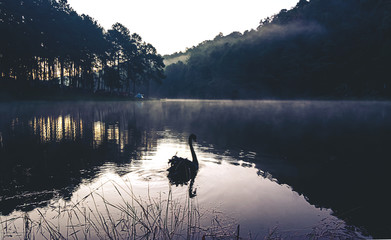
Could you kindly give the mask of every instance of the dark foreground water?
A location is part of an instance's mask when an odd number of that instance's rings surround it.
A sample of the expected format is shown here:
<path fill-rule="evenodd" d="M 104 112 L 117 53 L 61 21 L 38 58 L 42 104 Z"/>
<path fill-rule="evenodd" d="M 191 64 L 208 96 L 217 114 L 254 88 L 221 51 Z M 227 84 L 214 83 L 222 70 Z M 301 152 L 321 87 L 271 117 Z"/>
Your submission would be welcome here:
<path fill-rule="evenodd" d="M 166 100 L 141 102 L 53 103 L 40 102 L 18 103 L 0 103 L 0 206 L 1 238 L 22 237 L 17 231 L 6 231 L 10 219 L 25 213 L 32 219 L 47 215 L 46 219 L 53 219 L 55 209 L 80 202 L 104 213 L 106 205 L 95 199 L 88 200 L 89 194 L 94 191 L 99 193 L 108 204 L 121 204 L 124 200 L 118 189 L 130 188 L 139 199 L 164 198 L 169 195 L 174 199 L 191 201 L 195 203 L 200 214 L 199 224 L 205 227 L 221 224 L 227 232 L 236 231 L 239 224 L 241 236 L 262 239 L 273 231 L 280 237 L 301 238 L 314 235 L 326 237 L 330 236 L 355 237 L 391 237 L 390 205 L 391 117 L 391 103 L 385 102 L 296 101 L 220 101 Z M 171 186 L 167 176 L 168 159 L 175 155 L 192 158 L 186 141 L 190 133 L 196 133 L 198 141 L 194 147 L 201 165 L 194 182 L 195 198 L 188 199 L 189 185 Z M 56 225 L 66 228 L 70 225 L 69 218 L 55 218 Z M 12 227 L 24 232 L 23 224 Z"/>

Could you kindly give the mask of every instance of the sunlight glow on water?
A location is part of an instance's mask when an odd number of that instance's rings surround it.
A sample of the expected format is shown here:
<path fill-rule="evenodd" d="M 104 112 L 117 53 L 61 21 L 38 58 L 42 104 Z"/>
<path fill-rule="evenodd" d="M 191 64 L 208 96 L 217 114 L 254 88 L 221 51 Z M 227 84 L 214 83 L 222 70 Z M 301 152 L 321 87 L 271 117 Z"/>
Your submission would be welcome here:
<path fill-rule="evenodd" d="M 74 140 L 78 137 L 83 138 L 83 123 L 82 119 L 78 120 L 73 118 L 69 115 L 63 116 L 61 115 L 57 117 L 35 117 L 31 120 L 28 121 L 28 125 L 34 133 L 36 135 L 40 137 L 41 142 L 50 142 L 54 141 L 59 142 L 63 140 Z M 19 123 L 19 119 L 15 117 L 12 121 L 11 127 L 14 128 Z"/>
<path fill-rule="evenodd" d="M 196 178 L 195 186 L 197 193 L 196 202 L 204 216 L 200 223 L 207 227 L 214 215 L 219 215 L 222 222 L 228 223 L 233 226 L 240 223 L 244 232 L 260 233 L 266 235 L 273 227 L 281 228 L 286 233 L 292 234 L 298 237 L 306 234 L 323 219 L 327 218 L 331 221 L 339 221 L 326 209 L 319 209 L 309 204 L 303 196 L 294 192 L 286 185 L 280 185 L 275 180 L 262 177 L 258 175 L 258 170 L 250 163 L 240 161 L 238 166 L 231 163 L 235 161 L 231 159 L 216 161 L 216 154 L 200 151 L 200 148 L 196 148 L 200 159 L 200 171 Z M 116 173 L 117 168 L 115 164 L 107 163 L 100 168 L 98 176 L 92 181 L 88 181 L 82 184 L 73 192 L 72 197 L 68 202 L 61 199 L 52 200 L 48 207 L 40 209 L 48 219 L 55 218 L 58 213 L 56 209 L 68 208 L 74 204 L 84 208 L 88 206 L 102 213 L 106 212 L 105 202 L 112 204 L 122 204 L 123 198 L 131 199 L 131 195 L 144 198 L 161 198 L 166 199 L 168 192 L 172 191 L 173 197 L 184 204 L 187 198 L 187 186 L 171 187 L 166 176 L 167 161 L 174 154 L 190 158 L 188 146 L 175 138 L 158 141 L 156 151 L 150 152 L 142 159 L 137 160 L 127 165 L 121 167 L 130 172 L 121 176 Z M 66 229 L 68 219 L 63 215 L 59 220 L 62 229 Z M 122 213 L 116 209 L 110 209 L 110 215 L 119 218 Z M 28 213 L 30 218 L 40 218 L 36 209 Z M 92 198 L 90 193 L 96 193 L 99 197 Z M 17 216 L 20 212 L 15 212 L 10 216 Z"/>
<path fill-rule="evenodd" d="M 207 227 L 214 219 L 218 219 L 233 232 L 240 223 L 242 233 L 258 234 L 265 236 L 276 227 L 280 234 L 299 239 L 314 231 L 316 227 L 334 223 L 343 229 L 347 225 L 335 216 L 329 205 L 322 207 L 317 198 L 327 185 L 312 186 L 305 177 L 312 177 L 305 164 L 288 162 L 303 158 L 314 160 L 318 158 L 329 162 L 349 155 L 340 154 L 333 141 L 322 142 L 329 138 L 334 139 L 334 132 L 340 133 L 342 128 L 347 134 L 341 136 L 352 141 L 351 133 L 358 129 L 367 135 L 365 122 L 354 122 L 355 113 L 344 117 L 351 121 L 346 125 L 340 121 L 340 113 L 333 115 L 323 109 L 333 109 L 329 105 L 321 106 L 298 102 L 288 102 L 274 106 L 274 101 L 258 102 L 251 101 L 253 113 L 246 108 L 249 102 L 221 101 L 172 101 L 108 104 L 88 106 L 81 105 L 57 112 L 58 106 L 42 114 L 40 107 L 32 115 L 10 114 L 0 120 L 0 154 L 5 157 L 2 163 L 10 170 L 2 172 L 1 200 L 3 204 L 0 222 L 22 215 L 26 212 L 31 219 L 54 219 L 60 229 L 66 230 L 69 225 L 69 209 L 91 209 L 111 217 L 121 217 L 123 213 L 117 206 L 127 201 L 134 202 L 138 199 L 164 202 L 171 198 L 184 206 L 190 203 L 201 214 L 200 225 Z M 191 159 L 187 138 L 191 132 L 197 132 L 198 140 L 194 145 L 200 164 L 193 188 L 198 196 L 189 200 L 189 185 L 172 186 L 167 177 L 168 160 L 174 155 Z M 379 129 L 388 131 L 387 125 L 381 127 L 389 112 L 383 110 Z M 314 170 L 333 165 L 315 165 L 316 161 L 311 161 Z M 363 121 L 378 116 L 371 112 Z M 310 114 L 319 110 L 320 116 Z M 17 227 L 23 232 L 23 223 Z M 310 193 L 310 199 L 302 193 Z M 320 134 L 313 135 L 315 128 Z M 325 182 L 334 180 L 331 176 Z M 323 178 L 318 183 L 323 185 Z"/>

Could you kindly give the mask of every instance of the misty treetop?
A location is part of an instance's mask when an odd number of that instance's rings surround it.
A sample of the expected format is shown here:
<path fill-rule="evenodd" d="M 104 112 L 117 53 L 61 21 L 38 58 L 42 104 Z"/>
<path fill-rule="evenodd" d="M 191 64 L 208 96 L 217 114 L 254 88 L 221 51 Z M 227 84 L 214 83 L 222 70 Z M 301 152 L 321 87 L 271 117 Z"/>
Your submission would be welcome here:
<path fill-rule="evenodd" d="M 119 23 L 114 24 L 107 32 L 93 19 L 86 15 L 79 15 L 69 6 L 66 0 L 1 0 L 0 5 L 0 85 L 4 91 L 27 94 L 34 89 L 46 88 L 51 89 L 77 89 L 86 92 L 115 92 L 127 95 L 136 92 L 139 86 L 148 91 L 150 79 L 159 82 L 164 78 L 163 71 L 164 66 L 163 59 L 152 45 L 144 42 L 138 34 L 131 34 L 127 28 Z"/>
<path fill-rule="evenodd" d="M 167 76 L 163 85 L 156 87 L 155 94 L 162 96 L 175 97 L 224 98 L 303 98 L 330 97 L 345 98 L 391 97 L 391 74 L 389 70 L 391 59 L 391 2 L 379 0 L 300 0 L 295 7 L 289 10 L 284 9 L 274 16 L 261 20 L 258 29 L 242 32 L 234 32 L 226 36 L 219 34 L 213 40 L 205 41 L 197 46 L 189 49 L 184 53 L 178 53 L 166 57 L 167 65 L 165 72 Z"/>

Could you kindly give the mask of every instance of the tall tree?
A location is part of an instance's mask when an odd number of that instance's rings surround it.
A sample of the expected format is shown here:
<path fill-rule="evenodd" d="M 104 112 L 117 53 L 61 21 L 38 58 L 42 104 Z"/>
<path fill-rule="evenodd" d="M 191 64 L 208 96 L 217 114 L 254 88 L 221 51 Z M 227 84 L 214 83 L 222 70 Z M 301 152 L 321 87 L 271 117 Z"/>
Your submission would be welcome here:
<path fill-rule="evenodd" d="M 130 92 L 131 81 L 135 87 L 145 73 L 145 60 L 142 54 L 142 47 L 143 43 L 140 36 L 136 34 L 131 35 L 129 30 L 124 25 L 117 23 L 107 32 L 90 16 L 77 14 L 69 5 L 66 0 L 36 0 L 32 1 L 18 0 L 3 0 L 0 4 L 0 29 L 2 36 L 0 40 L 0 85 L 9 86 L 8 90 L 3 87 L 0 91 L 7 91 L 11 89 L 19 90 L 16 92 L 30 91 L 29 87 L 40 86 L 48 89 L 60 87 L 71 88 L 82 88 L 91 92 L 98 90 L 105 90 L 107 86 L 111 91 L 115 89 Z"/>

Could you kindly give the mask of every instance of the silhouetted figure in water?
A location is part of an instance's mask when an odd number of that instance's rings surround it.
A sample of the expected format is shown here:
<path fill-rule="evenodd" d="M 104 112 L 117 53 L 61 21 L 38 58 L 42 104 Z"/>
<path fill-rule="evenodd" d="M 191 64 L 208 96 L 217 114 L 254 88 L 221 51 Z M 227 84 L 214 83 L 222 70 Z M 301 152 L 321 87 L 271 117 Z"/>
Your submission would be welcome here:
<path fill-rule="evenodd" d="M 192 199 L 192 197 L 196 196 L 196 191 L 193 192 L 192 187 L 193 189 L 194 180 L 197 174 L 199 167 L 198 161 L 192 145 L 193 141 L 196 141 L 196 135 L 191 134 L 188 141 L 192 156 L 192 162 L 188 159 L 179 157 L 175 155 L 169 161 L 170 167 L 166 170 L 169 171 L 168 176 L 170 183 L 176 185 L 176 186 L 186 184 L 190 181 L 189 190 L 189 195 Z"/>

